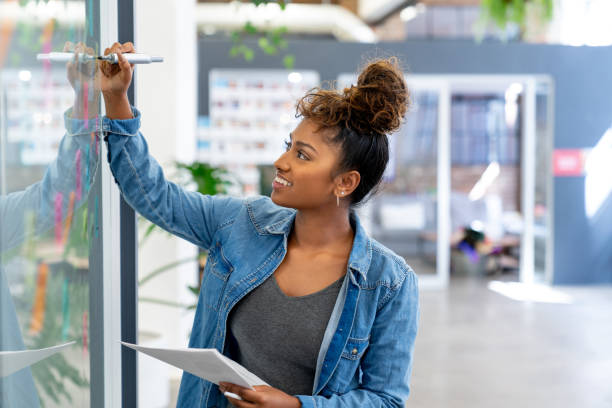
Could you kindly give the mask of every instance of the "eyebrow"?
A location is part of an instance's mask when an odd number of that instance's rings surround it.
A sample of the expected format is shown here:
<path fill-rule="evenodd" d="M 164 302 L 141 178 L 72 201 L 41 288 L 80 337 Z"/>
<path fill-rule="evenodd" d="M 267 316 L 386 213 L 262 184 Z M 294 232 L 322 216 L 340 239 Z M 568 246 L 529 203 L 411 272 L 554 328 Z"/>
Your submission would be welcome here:
<path fill-rule="evenodd" d="M 295 141 L 296 145 L 309 148 L 314 152 L 317 153 L 317 150 L 311 145 L 301 141 Z M 291 132 L 289 135 L 291 140 L 293 140 L 293 135 Z"/>

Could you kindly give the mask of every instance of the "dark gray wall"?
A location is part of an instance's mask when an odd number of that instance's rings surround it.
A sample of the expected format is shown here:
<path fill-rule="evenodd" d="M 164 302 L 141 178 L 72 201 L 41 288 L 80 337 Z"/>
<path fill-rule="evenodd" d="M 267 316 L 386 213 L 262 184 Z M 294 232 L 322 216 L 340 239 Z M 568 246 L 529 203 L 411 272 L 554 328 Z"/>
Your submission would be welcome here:
<path fill-rule="evenodd" d="M 469 41 L 414 41 L 373 45 L 327 41 L 295 41 L 290 42 L 290 52 L 296 55 L 296 69 L 312 69 L 319 72 L 322 80 L 335 80 L 340 72 L 354 72 L 365 59 L 374 56 L 397 55 L 407 64 L 409 72 L 427 74 L 549 74 L 555 80 L 555 148 L 585 148 L 594 146 L 612 122 L 612 47 L 573 47 L 490 42 L 479 44 Z M 594 220 L 586 217 L 585 208 L 584 177 L 554 179 L 555 284 L 612 283 L 612 200 L 610 196 Z M 282 68 L 281 59 L 258 55 L 250 63 L 227 56 L 231 45 L 228 41 L 199 40 L 199 114 L 208 114 L 208 71 L 213 68 Z"/>

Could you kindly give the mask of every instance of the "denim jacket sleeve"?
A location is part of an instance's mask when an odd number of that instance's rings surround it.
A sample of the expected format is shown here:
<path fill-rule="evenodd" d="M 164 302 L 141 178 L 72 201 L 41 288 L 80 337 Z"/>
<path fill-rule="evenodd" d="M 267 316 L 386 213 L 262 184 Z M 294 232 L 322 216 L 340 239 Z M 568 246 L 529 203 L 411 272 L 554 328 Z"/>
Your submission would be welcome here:
<path fill-rule="evenodd" d="M 418 285 L 415 273 L 410 268 L 403 282 L 399 287 L 390 290 L 388 294 L 382 301 L 370 332 L 370 344 L 360 363 L 362 374 L 361 382 L 358 388 L 341 395 L 333 395 L 329 397 L 319 396 L 297 396 L 304 408 L 375 407 L 404 407 L 410 390 L 409 386 L 413 361 L 414 344 L 416 336 L 419 317 Z"/>
<path fill-rule="evenodd" d="M 113 176 L 128 204 L 146 218 L 167 231 L 187 240 L 200 247 L 207 248 L 211 246 L 213 237 L 218 228 L 226 221 L 230 220 L 242 205 L 242 199 L 204 195 L 197 192 L 190 192 L 173 183 L 166 180 L 162 169 L 155 159 L 149 155 L 147 143 L 140 131 L 140 112 L 132 107 L 134 118 L 123 120 L 115 120 L 105 117 L 103 125 L 106 135 L 105 139 L 108 147 L 108 159 Z"/>

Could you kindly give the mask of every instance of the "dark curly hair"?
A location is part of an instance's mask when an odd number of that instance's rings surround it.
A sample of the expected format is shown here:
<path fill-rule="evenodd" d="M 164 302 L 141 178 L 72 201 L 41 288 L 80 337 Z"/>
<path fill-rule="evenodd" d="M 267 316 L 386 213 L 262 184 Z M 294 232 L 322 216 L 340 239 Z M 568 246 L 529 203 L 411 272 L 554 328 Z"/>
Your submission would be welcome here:
<path fill-rule="evenodd" d="M 342 90 L 314 88 L 298 101 L 296 116 L 311 120 L 322 129 L 337 129 L 330 142 L 341 146 L 342 153 L 338 164 L 338 173 L 353 170 L 359 171 L 361 178 L 360 184 L 350 196 L 352 206 L 362 202 L 364 198 L 375 191 L 381 180 L 389 159 L 389 144 L 387 135 L 398 130 L 410 103 L 409 91 L 397 58 L 392 58 L 373 60 L 363 69 L 358 78 L 357 85 Z"/>

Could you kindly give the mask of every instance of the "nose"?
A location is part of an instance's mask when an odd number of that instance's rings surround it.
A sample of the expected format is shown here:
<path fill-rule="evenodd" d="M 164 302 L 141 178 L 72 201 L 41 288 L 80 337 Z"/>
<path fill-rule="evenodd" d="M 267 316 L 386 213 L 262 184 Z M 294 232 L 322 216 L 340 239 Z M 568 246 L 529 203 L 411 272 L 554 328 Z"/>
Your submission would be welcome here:
<path fill-rule="evenodd" d="M 278 170 L 283 171 L 281 172 L 286 172 L 290 169 L 289 168 L 288 160 L 286 160 L 286 156 L 287 152 L 284 152 L 274 163 L 274 167 Z"/>

